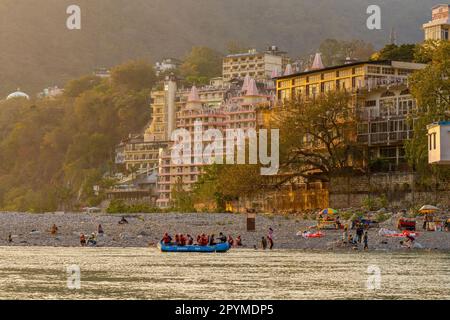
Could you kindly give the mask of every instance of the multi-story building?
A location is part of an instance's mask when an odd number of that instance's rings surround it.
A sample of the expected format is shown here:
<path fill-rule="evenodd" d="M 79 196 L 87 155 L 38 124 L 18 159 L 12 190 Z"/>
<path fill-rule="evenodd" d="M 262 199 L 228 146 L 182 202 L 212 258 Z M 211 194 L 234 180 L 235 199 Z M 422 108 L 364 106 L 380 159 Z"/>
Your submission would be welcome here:
<path fill-rule="evenodd" d="M 226 129 L 242 129 L 244 133 L 249 129 L 257 129 L 263 122 L 263 118 L 258 111 L 272 106 L 273 96 L 266 93 L 260 94 L 254 80 L 247 78 L 242 87 L 230 86 L 224 94 L 224 98 L 220 104 L 211 104 L 210 96 L 218 89 L 212 88 L 205 88 L 198 90 L 195 86 L 191 88 L 186 101 L 177 114 L 177 128 L 187 130 L 192 140 L 191 142 L 192 158 L 189 164 L 178 164 L 171 157 L 171 149 L 162 150 L 160 156 L 158 186 L 159 198 L 156 203 L 161 207 L 166 207 L 170 204 L 172 192 L 177 184 L 181 183 L 184 190 L 190 191 L 207 165 L 202 156 L 196 153 L 198 149 L 204 150 L 208 142 L 202 141 L 200 146 L 195 145 L 194 137 L 196 133 L 195 123 L 201 121 L 202 130 L 217 129 L 222 133 L 222 140 L 217 140 L 224 145 L 223 153 L 215 156 L 225 157 Z"/>
<path fill-rule="evenodd" d="M 155 63 L 154 68 L 157 76 L 158 76 L 163 73 L 167 72 L 172 71 L 178 68 L 182 63 L 179 59 L 173 58 L 165 58 L 161 60 L 163 61 L 157 62 Z"/>
<path fill-rule="evenodd" d="M 427 23 L 423 25 L 423 27 L 425 34 L 425 40 L 450 40 L 449 36 L 450 26 L 450 4 L 440 4 L 432 8 L 432 20 Z"/>
<path fill-rule="evenodd" d="M 252 49 L 245 53 L 231 54 L 226 56 L 223 60 L 223 77 L 224 81 L 230 81 L 233 79 L 242 79 L 248 75 L 258 81 L 264 81 L 270 79 L 274 73 L 281 74 L 289 62 L 289 58 L 287 57 L 285 52 L 281 51 L 275 46 L 270 46 L 266 52 L 259 52 L 255 49 Z"/>
<path fill-rule="evenodd" d="M 424 64 L 390 61 L 368 61 L 352 63 L 305 72 L 277 78 L 277 97 L 280 102 L 300 95 L 309 99 L 327 92 L 337 90 L 345 90 L 352 93 L 353 97 L 352 101 L 358 123 L 356 136 L 358 142 L 367 147 L 370 159 L 381 158 L 388 161 L 394 166 L 400 165 L 404 159 L 404 141 L 412 137 L 412 128 L 407 120 L 408 116 L 416 106 L 416 102 L 408 88 L 408 77 L 412 72 L 425 68 Z"/>

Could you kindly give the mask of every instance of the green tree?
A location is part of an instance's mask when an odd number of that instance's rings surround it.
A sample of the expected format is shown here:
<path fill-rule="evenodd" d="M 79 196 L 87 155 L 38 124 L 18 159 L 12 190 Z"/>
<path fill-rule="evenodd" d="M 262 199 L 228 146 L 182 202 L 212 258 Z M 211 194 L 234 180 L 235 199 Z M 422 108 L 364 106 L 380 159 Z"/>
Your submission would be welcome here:
<path fill-rule="evenodd" d="M 93 185 L 99 185 L 105 188 L 109 185 L 104 177 L 110 172 L 113 165 L 114 147 L 131 132 L 140 132 L 150 120 L 148 83 L 146 74 L 152 74 L 147 67 L 133 62 L 117 67 L 113 73 L 114 81 L 104 81 L 94 77 L 83 77 L 68 83 L 65 94 L 52 99 L 39 99 L 33 102 L 24 99 L 0 101 L 0 208 L 8 210 L 31 211 L 35 212 L 55 210 L 59 208 L 66 210 L 75 209 L 79 206 L 97 204 L 103 199 L 104 193 L 94 194 Z"/>
<path fill-rule="evenodd" d="M 404 44 L 399 46 L 394 44 L 388 44 L 378 52 L 373 55 L 373 60 L 391 60 L 396 61 L 413 62 L 415 58 L 416 46 L 415 44 Z"/>
<path fill-rule="evenodd" d="M 410 118 L 410 122 L 413 123 L 414 135 L 413 139 L 406 143 L 406 155 L 409 162 L 413 169 L 425 175 L 430 172 L 430 167 L 428 164 L 428 158 L 427 125 L 437 121 L 450 120 L 450 43 L 446 41 L 435 47 L 426 49 L 428 57 L 432 62 L 424 69 L 416 72 L 410 77 L 411 90 L 412 94 L 416 98 L 418 107 Z M 428 58 L 425 54 L 424 58 Z"/>
<path fill-rule="evenodd" d="M 66 96 L 74 98 L 79 96 L 82 93 L 86 91 L 90 90 L 94 88 L 100 84 L 102 80 L 101 78 L 93 75 L 86 75 L 88 76 L 80 77 L 82 78 L 72 80 L 67 83 L 64 89 L 64 93 Z"/>
<path fill-rule="evenodd" d="M 156 79 L 156 75 L 153 67 L 149 64 L 143 61 L 139 60 L 140 61 L 131 61 L 127 63 L 120 65 L 116 67 L 111 70 L 111 78 L 113 85 L 126 88 L 128 90 L 140 91 L 141 90 L 150 90 L 155 83 Z"/>
<path fill-rule="evenodd" d="M 185 79 L 187 83 L 207 84 L 210 79 L 214 77 L 220 76 L 222 72 L 222 54 L 214 50 L 207 47 L 193 47 L 190 53 L 185 58 L 183 63 L 180 68 L 180 73 Z"/>
<path fill-rule="evenodd" d="M 280 129 L 280 169 L 292 175 L 288 179 L 298 176 L 307 177 L 316 176 L 324 180 L 329 180 L 330 176 L 348 170 L 352 162 L 361 157 L 361 151 L 357 146 L 354 136 L 356 128 L 353 110 L 350 103 L 351 95 L 344 91 L 337 91 L 324 94 L 310 100 L 296 99 L 288 102 L 274 114 L 273 126 Z"/>

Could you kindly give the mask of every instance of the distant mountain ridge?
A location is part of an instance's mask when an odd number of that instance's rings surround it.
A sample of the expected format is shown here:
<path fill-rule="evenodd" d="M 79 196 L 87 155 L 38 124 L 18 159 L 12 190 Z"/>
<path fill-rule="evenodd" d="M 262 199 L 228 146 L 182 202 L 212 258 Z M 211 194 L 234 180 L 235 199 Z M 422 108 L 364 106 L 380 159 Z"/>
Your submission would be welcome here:
<path fill-rule="evenodd" d="M 361 39 L 380 47 L 388 41 L 391 28 L 395 27 L 399 42 L 420 42 L 423 38 L 422 24 L 430 20 L 432 6 L 440 2 L 432 0 L 230 0 L 15 0 L 0 0 L 0 98 L 20 87 L 23 91 L 33 94 L 47 86 L 62 85 L 68 80 L 90 72 L 96 67 L 116 65 L 130 59 L 142 58 L 152 62 L 165 56 L 183 57 L 192 46 L 205 45 L 225 53 L 227 41 L 235 41 L 261 49 L 274 44 L 294 56 L 314 51 L 325 38 L 348 39 Z M 369 31 L 366 26 L 366 8 L 372 4 L 379 4 L 382 10 L 382 31 Z M 70 31 L 66 28 L 66 8 L 72 4 L 78 4 L 82 10 L 82 30 Z"/>

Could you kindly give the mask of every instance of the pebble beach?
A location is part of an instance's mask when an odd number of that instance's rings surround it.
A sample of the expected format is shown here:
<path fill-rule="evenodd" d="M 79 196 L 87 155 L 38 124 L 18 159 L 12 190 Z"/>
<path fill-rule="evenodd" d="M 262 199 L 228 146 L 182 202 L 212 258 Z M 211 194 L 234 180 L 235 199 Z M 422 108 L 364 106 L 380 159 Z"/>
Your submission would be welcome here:
<path fill-rule="evenodd" d="M 256 231 L 248 232 L 246 228 L 246 215 L 241 214 L 201 213 L 159 213 L 124 215 L 129 223 L 122 225 L 118 224 L 122 216 L 117 214 L 56 213 L 35 214 L 29 213 L 0 213 L 0 246 L 34 246 L 75 247 L 80 246 L 79 239 L 80 232 L 87 235 L 97 231 L 97 227 L 101 223 L 105 234 L 98 238 L 98 247 L 154 247 L 161 238 L 164 232 L 190 234 L 195 237 L 197 234 L 204 233 L 217 235 L 221 232 L 234 238 L 240 234 L 243 241 L 243 248 L 260 248 L 261 237 L 266 236 L 269 228 L 273 228 L 274 234 L 275 249 L 324 250 L 362 250 L 362 246 L 355 248 L 342 244 L 342 231 L 336 230 L 324 230 L 325 237 L 320 238 L 306 239 L 296 234 L 300 231 L 304 231 L 317 223 L 312 220 L 303 220 L 299 215 L 256 215 Z M 416 240 L 425 250 L 439 250 L 450 251 L 450 232 L 422 232 L 419 227 L 419 235 Z M 409 250 L 401 247 L 399 238 L 391 238 L 383 237 L 378 234 L 379 228 L 369 229 L 369 250 Z M 395 230 L 395 222 L 387 221 L 379 227 Z M 57 224 L 58 232 L 55 236 L 49 232 L 53 224 Z M 7 241 L 10 233 L 12 237 L 12 242 Z M 353 235 L 355 230 L 349 230 Z"/>

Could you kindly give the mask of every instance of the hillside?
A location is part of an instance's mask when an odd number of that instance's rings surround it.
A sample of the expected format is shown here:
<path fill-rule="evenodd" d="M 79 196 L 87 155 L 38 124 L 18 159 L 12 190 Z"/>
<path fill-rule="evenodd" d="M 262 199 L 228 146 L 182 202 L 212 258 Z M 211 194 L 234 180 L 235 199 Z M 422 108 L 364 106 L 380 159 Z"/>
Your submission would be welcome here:
<path fill-rule="evenodd" d="M 1 0 L 0 8 L 0 97 L 18 88 L 30 93 L 35 93 L 44 87 L 52 85 L 63 85 L 65 81 L 89 72 L 98 66 L 112 66 L 133 58 L 143 58 L 151 62 L 165 56 L 183 57 L 194 45 L 205 45 L 224 52 L 227 42 L 234 40 L 249 46 L 263 48 L 271 44 L 276 44 L 294 56 L 313 51 L 325 38 L 350 39 L 363 39 L 381 47 L 387 40 L 392 27 L 396 27 L 399 42 L 418 42 L 423 38 L 421 24 L 429 20 L 431 7 L 437 0 L 380 0 L 376 2 L 382 7 L 382 17 L 383 31 L 371 31 L 366 28 L 366 7 L 374 2 L 370 0 L 226 0 L 81 0 L 75 1 L 82 9 L 82 30 L 70 31 L 65 27 L 67 6 L 75 3 L 71 0 Z"/>

